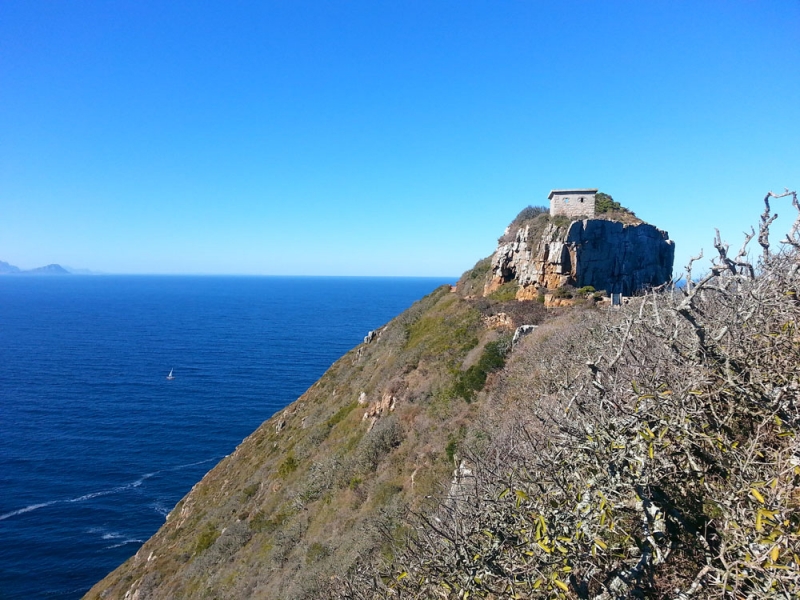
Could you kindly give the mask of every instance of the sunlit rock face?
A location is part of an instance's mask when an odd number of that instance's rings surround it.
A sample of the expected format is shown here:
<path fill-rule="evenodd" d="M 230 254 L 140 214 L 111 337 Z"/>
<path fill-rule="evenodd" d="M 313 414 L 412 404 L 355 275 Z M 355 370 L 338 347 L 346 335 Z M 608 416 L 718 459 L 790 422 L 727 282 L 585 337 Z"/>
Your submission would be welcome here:
<path fill-rule="evenodd" d="M 627 225 L 617 221 L 597 219 L 573 221 L 564 227 L 551 223 L 546 226 L 539 239 L 531 239 L 530 227 L 520 228 L 513 241 L 500 245 L 492 257 L 491 277 L 483 292 L 490 293 L 506 282 L 516 280 L 520 286 L 516 297 L 521 300 L 535 298 L 540 291 L 551 290 L 568 285 L 577 287 L 592 286 L 596 289 L 632 295 L 645 289 L 661 285 L 671 280 L 674 255 L 674 243 L 668 237 L 668 233 L 648 224 Z"/>

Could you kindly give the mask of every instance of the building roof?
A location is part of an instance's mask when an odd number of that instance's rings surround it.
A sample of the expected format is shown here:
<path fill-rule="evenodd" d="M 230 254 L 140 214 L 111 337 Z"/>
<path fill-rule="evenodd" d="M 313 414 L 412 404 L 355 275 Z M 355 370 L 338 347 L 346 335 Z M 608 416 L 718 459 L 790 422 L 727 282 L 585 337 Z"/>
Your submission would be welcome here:
<path fill-rule="evenodd" d="M 559 194 L 559 195 L 568 194 L 585 194 L 589 195 L 598 193 L 598 189 L 559 189 L 555 190 L 551 190 L 550 194 L 548 195 L 548 199 L 552 199 L 554 195 Z"/>

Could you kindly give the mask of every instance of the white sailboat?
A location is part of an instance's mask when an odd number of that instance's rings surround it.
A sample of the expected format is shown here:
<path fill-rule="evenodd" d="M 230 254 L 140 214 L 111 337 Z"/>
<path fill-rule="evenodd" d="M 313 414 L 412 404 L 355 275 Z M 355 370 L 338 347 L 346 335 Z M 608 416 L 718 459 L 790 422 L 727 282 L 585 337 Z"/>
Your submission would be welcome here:
<path fill-rule="evenodd" d="M 172 368 L 166 378 L 168 380 L 173 380 L 174 378 L 173 374 L 173 370 Z"/>

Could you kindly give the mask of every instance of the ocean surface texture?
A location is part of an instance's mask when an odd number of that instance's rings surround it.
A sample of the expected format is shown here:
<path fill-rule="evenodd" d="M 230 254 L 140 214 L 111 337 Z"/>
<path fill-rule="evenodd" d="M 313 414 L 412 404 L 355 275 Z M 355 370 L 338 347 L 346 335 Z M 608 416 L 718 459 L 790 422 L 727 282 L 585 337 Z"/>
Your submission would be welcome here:
<path fill-rule="evenodd" d="M 377 328 L 445 281 L 427 278 L 348 278 L 68 276 L 60 278 L 0 277 L 0 598 L 79 598 L 88 588 L 129 557 L 157 530 L 170 510 L 204 474 L 266 419 L 302 394 L 341 355 L 362 341 L 368 330 Z M 174 380 L 165 378 L 174 368 Z"/>

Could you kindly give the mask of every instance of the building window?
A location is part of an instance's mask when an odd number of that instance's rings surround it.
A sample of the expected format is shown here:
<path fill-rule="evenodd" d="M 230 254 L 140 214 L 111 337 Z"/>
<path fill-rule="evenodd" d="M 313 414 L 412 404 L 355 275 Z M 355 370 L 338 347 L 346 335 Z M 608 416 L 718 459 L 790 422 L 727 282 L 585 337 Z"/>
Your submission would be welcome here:
<path fill-rule="evenodd" d="M 582 196 L 579 200 L 581 204 L 582 203 L 584 202 L 584 198 Z"/>
<path fill-rule="evenodd" d="M 569 203 L 569 198 L 567 197 L 564 198 L 564 203 L 567 204 Z"/>

